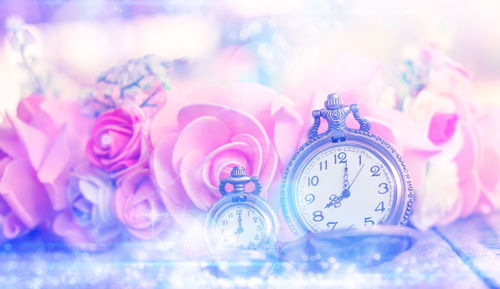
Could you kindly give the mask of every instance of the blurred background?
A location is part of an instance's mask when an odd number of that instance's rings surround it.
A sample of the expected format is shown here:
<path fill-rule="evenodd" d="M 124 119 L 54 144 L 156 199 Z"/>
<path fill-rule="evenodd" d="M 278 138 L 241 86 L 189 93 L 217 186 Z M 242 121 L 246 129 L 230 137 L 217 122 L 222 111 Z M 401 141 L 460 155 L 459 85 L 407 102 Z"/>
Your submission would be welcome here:
<path fill-rule="evenodd" d="M 448 0 L 426 1 L 399 1 L 395 0 L 373 1 L 280 0 L 276 1 L 258 0 L 249 1 L 237 0 L 129 1 L 80 0 L 71 1 L 53 0 L 41 1 L 19 0 L 0 0 L 0 86 L 2 90 L 0 105 L 2 109 L 13 110 L 20 98 L 30 90 L 25 85 L 36 77 L 42 86 L 50 86 L 52 94 L 76 95 L 82 94 L 82 89 L 93 84 L 98 74 L 108 68 L 147 54 L 156 54 L 176 61 L 176 73 L 203 74 L 205 79 L 214 83 L 229 79 L 255 81 L 279 90 L 286 84 L 297 82 L 316 67 L 334 59 L 344 53 L 355 53 L 384 65 L 384 75 L 393 83 L 399 82 L 402 60 L 412 56 L 421 46 L 433 46 L 462 65 L 475 79 L 473 95 L 477 101 L 484 104 L 499 103 L 500 83 L 500 26 L 498 21 L 500 3 L 484 0 L 459 2 Z M 27 71 L 19 52 L 7 35 L 25 22 L 34 39 L 25 52 L 25 61 L 32 63 Z M 218 71 L 211 74 L 206 67 Z M 189 63 L 189 72 L 184 68 Z"/>

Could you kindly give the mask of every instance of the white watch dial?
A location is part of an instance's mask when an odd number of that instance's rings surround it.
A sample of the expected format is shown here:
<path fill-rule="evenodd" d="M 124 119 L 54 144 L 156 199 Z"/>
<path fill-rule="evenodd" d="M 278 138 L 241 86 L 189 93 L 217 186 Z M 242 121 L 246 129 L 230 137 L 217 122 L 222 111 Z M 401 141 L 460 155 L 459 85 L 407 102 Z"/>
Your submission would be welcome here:
<path fill-rule="evenodd" d="M 265 238 L 266 228 L 266 224 L 262 215 L 254 208 L 247 205 L 239 204 L 228 207 L 222 212 L 217 219 L 215 224 L 215 228 L 213 232 L 214 240 L 218 248 L 226 248 L 255 249 L 259 247 Z"/>
<path fill-rule="evenodd" d="M 357 229 L 372 226 L 383 222 L 389 218 L 395 204 L 396 194 L 395 180 L 390 168 L 380 156 L 361 146 L 345 144 L 325 149 L 312 157 L 306 160 L 306 164 L 299 174 L 295 187 L 295 196 L 300 216 L 305 225 L 313 232 L 324 232 L 342 229 Z"/>

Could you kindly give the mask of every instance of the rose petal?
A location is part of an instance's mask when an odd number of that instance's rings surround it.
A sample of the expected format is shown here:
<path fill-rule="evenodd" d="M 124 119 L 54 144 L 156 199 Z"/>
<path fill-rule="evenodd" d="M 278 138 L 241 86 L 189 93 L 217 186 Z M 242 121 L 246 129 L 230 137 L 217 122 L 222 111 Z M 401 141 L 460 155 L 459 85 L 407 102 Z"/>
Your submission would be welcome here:
<path fill-rule="evenodd" d="M 49 145 L 49 138 L 40 131 L 30 126 L 14 117 L 12 117 L 7 114 L 7 118 L 9 119 L 17 134 L 27 151 L 31 162 L 34 168 L 37 169 L 39 168 L 48 149 Z"/>
<path fill-rule="evenodd" d="M 262 191 L 260 196 L 266 200 L 270 194 L 279 194 L 279 190 L 271 191 L 268 189 L 273 185 L 272 182 L 277 173 L 278 163 L 278 155 L 274 151 L 269 154 L 266 162 L 263 164 L 262 171 L 257 175 L 262 185 Z"/>
<path fill-rule="evenodd" d="M 165 230 L 167 225 L 164 206 L 159 201 L 156 188 L 151 181 L 149 170 L 144 169 L 125 176 L 123 181 L 116 191 L 114 197 L 113 206 L 113 210 L 119 221 L 123 223 L 129 231 L 135 236 L 142 239 L 151 239 L 157 236 Z M 153 219 L 152 213 L 162 213 L 159 219 Z"/>
<path fill-rule="evenodd" d="M 273 136 L 274 144 L 280 160 L 282 164 L 287 164 L 299 146 L 299 141 L 301 140 L 302 130 L 304 122 L 298 114 L 291 110 L 285 107 L 281 107 L 273 116 L 275 122 Z"/>
<path fill-rule="evenodd" d="M 239 152 L 233 151 L 229 151 L 222 154 L 221 156 L 211 163 L 213 167 L 210 171 L 211 177 L 215 180 L 214 184 L 215 190 L 211 191 L 216 196 L 220 196 L 219 194 L 218 185 L 221 179 L 229 177 L 233 168 L 236 166 L 240 166 L 246 169 L 252 169 L 250 161 L 244 155 Z M 251 174 L 248 171 L 247 174 Z M 209 189 L 212 187 L 208 187 Z"/>
<path fill-rule="evenodd" d="M 69 171 L 66 171 L 59 175 L 57 179 L 51 183 L 43 183 L 50 201 L 54 210 L 59 210 L 66 209 L 68 206 L 66 195 L 69 181 Z"/>
<path fill-rule="evenodd" d="M 270 140 L 264 128 L 260 122 L 256 118 L 251 115 L 246 114 L 238 111 L 229 109 L 230 110 L 221 111 L 217 116 L 217 118 L 227 125 L 231 132 L 231 135 L 234 136 L 241 134 L 248 134 L 252 136 L 259 141 L 262 151 L 263 156 L 267 156 L 267 155 L 271 149 Z"/>
<path fill-rule="evenodd" d="M 158 144 L 155 148 L 151 161 L 152 172 L 157 185 L 161 188 L 160 196 L 165 197 L 168 195 L 168 200 L 164 200 L 164 204 L 168 207 L 167 203 L 171 201 L 178 205 L 184 205 L 188 207 L 193 204 L 185 193 L 180 180 L 177 174 L 173 169 L 170 162 L 173 149 L 177 136 L 176 134 L 167 134 Z"/>
<path fill-rule="evenodd" d="M 48 214 L 50 206 L 49 202 L 42 185 L 36 177 L 36 173 L 27 160 L 14 160 L 8 164 L 0 181 L 0 192 L 5 201 L 16 215 L 28 228 L 32 228 L 41 222 Z M 22 181 L 18 180 L 22 177 Z"/>
<path fill-rule="evenodd" d="M 0 126 L 0 151 L 2 151 L 6 154 L 14 158 L 21 158 L 25 156 L 26 152 L 17 135 L 16 132 L 8 120 L 4 120 L 4 122 Z"/>
<path fill-rule="evenodd" d="M 62 236 L 71 247 L 75 247 L 82 250 L 95 250 L 101 248 L 103 244 L 93 242 L 90 237 L 87 231 L 74 222 L 71 212 L 67 211 L 63 211 L 56 216 L 53 221 L 52 228 L 55 234 Z"/>
<path fill-rule="evenodd" d="M 68 168 L 70 164 L 72 152 L 69 149 L 67 142 L 67 138 L 66 127 L 64 126 L 60 131 L 57 137 L 48 149 L 48 153 L 45 157 L 37 174 L 38 179 L 46 186 L 48 195 L 50 199 L 52 206 L 55 210 L 61 210 L 67 208 L 67 198 L 66 193 L 69 173 Z"/>
<path fill-rule="evenodd" d="M 28 97 L 21 99 L 16 110 L 18 118 L 27 123 L 31 123 L 31 122 L 37 113 L 40 114 L 40 104 L 45 101 L 45 97 L 41 95 L 37 94 L 33 94 Z"/>
<path fill-rule="evenodd" d="M 172 154 L 172 162 L 174 170 L 179 171 L 180 162 L 183 157 L 194 150 L 198 150 L 205 154 L 207 154 L 228 141 L 230 137 L 230 131 L 226 124 L 216 118 L 210 116 L 205 117 L 201 117 L 190 123 L 185 127 L 179 135 Z"/>
<path fill-rule="evenodd" d="M 250 134 L 244 134 L 239 134 L 233 137 L 232 140 L 234 142 L 242 142 L 248 144 L 248 149 L 244 151 L 247 153 L 247 158 L 251 164 L 251 167 L 245 167 L 247 174 L 251 176 L 259 176 L 262 170 L 263 162 L 268 156 L 264 154 L 261 144 L 256 137 Z"/>
<path fill-rule="evenodd" d="M 130 140 L 130 135 L 126 135 L 113 130 L 109 130 L 107 134 L 111 140 L 110 141 L 110 147 L 109 158 L 114 158 L 119 154 L 124 152 L 123 149 L 126 146 Z"/>
<path fill-rule="evenodd" d="M 41 182 L 48 183 L 54 182 L 64 169 L 68 166 L 70 158 L 71 153 L 66 142 L 66 129 L 64 126 L 59 133 L 57 137 L 49 148 L 47 154 L 43 160 L 37 175 Z"/>
<path fill-rule="evenodd" d="M 458 115 L 454 113 L 435 113 L 432 118 L 429 126 L 428 135 L 429 139 L 436 145 L 441 145 L 447 142 L 452 137 L 455 132 L 457 124 L 458 119 Z"/>
<path fill-rule="evenodd" d="M 216 116 L 222 111 L 226 110 L 228 108 L 220 105 L 206 104 L 196 104 L 194 105 L 189 105 L 184 107 L 179 111 L 177 119 L 179 128 L 181 130 L 187 125 L 191 122 L 201 117 L 206 116 Z"/>
<path fill-rule="evenodd" d="M 217 199 L 217 198 L 213 196 L 203 184 L 200 180 L 202 180 L 200 166 L 204 158 L 203 152 L 198 151 L 193 151 L 185 155 L 181 162 L 180 169 L 180 175 L 181 181 L 185 189 L 186 193 L 196 206 L 201 209 L 206 211 Z"/>
<path fill-rule="evenodd" d="M 227 171 L 231 172 L 232 166 L 239 165 L 248 169 L 246 160 L 247 156 L 251 156 L 253 155 L 248 153 L 252 151 L 248 144 L 241 142 L 233 142 L 223 145 L 212 152 L 206 157 L 203 163 L 208 165 L 206 170 L 202 170 L 202 177 L 205 184 L 212 192 L 218 191 L 218 184 L 221 178 L 228 177 L 229 175 Z M 231 167 L 227 170 L 228 165 Z M 222 172 L 225 168 L 226 172 Z"/>
<path fill-rule="evenodd" d="M 11 239 L 15 238 L 27 231 L 27 229 L 25 225 L 20 221 L 14 213 L 9 213 L 5 219 L 4 218 L 3 229 L 3 233 L 6 238 Z"/>

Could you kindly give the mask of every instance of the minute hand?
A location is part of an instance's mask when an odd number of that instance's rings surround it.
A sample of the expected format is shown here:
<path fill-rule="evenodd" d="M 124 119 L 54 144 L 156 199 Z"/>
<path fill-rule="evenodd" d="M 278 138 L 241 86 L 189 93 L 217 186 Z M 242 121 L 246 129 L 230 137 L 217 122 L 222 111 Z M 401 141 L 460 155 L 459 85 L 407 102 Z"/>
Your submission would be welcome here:
<path fill-rule="evenodd" d="M 364 164 L 363 164 L 358 171 L 354 178 L 352 182 L 350 182 L 350 184 L 348 188 L 346 189 L 349 190 L 354 183 L 357 178 L 359 175 L 364 166 Z"/>

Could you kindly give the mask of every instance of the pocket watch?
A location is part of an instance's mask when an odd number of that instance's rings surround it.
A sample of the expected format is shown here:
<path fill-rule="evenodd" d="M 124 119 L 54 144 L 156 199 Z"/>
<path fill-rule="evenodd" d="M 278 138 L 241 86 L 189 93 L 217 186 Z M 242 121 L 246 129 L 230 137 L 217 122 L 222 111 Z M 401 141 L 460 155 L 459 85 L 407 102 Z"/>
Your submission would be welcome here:
<path fill-rule="evenodd" d="M 208 247 L 216 252 L 227 251 L 228 249 L 245 250 L 277 250 L 278 222 L 276 216 L 266 201 L 259 196 L 262 186 L 257 177 L 250 177 L 246 175 L 245 170 L 241 167 L 236 166 L 232 169 L 230 177 L 221 180 L 219 188 L 222 197 L 212 205 L 208 213 L 205 224 L 205 239 Z M 255 190 L 250 192 L 245 192 L 245 185 L 251 182 L 255 185 Z M 229 184 L 233 186 L 233 190 L 228 192 L 225 187 Z"/>
<path fill-rule="evenodd" d="M 388 142 L 370 132 L 371 125 L 366 119 L 360 116 L 358 104 L 344 105 L 338 94 L 329 94 L 325 103 L 325 108 L 311 112 L 315 122 L 308 132 L 309 140 L 294 154 L 285 171 L 281 187 L 281 205 L 285 220 L 293 233 L 298 236 L 310 232 L 314 234 L 342 230 L 356 230 L 378 225 L 406 225 L 413 206 L 413 188 L 410 175 L 402 158 Z M 346 118 L 351 113 L 360 126 L 358 130 L 346 127 Z M 322 134 L 317 133 L 322 118 L 328 122 L 328 129 Z"/>

